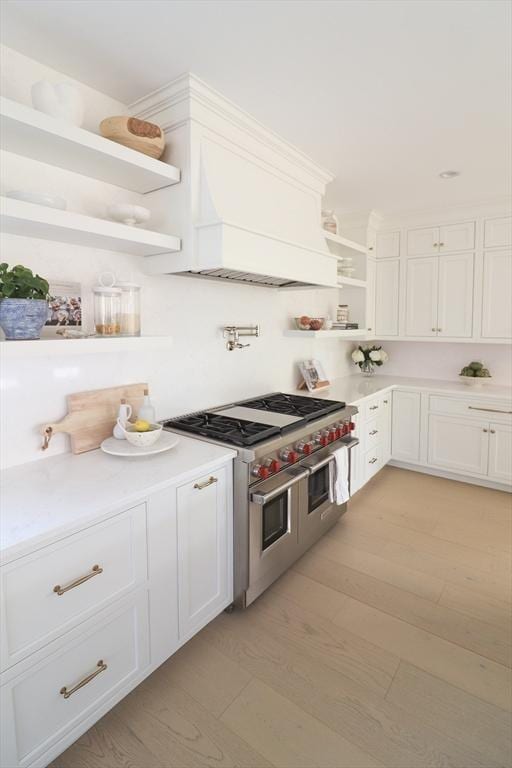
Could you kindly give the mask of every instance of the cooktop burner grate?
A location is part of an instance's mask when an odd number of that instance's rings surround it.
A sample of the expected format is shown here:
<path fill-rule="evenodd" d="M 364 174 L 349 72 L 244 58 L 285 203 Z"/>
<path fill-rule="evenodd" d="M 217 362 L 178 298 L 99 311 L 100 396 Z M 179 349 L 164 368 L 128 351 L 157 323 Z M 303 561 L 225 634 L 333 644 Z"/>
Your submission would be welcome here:
<path fill-rule="evenodd" d="M 271 411 L 288 415 L 301 417 L 309 421 L 323 416 L 327 414 L 341 409 L 345 407 L 345 403 L 341 402 L 295 395 L 290 395 L 282 393 L 274 393 L 263 397 L 241 402 L 238 404 L 248 408 L 266 411 Z"/>
<path fill-rule="evenodd" d="M 251 446 L 262 441 L 281 434 L 280 427 L 222 416 L 209 412 L 203 412 L 193 415 L 174 418 L 163 423 L 163 427 L 175 428 L 199 435 L 241 446 Z"/>

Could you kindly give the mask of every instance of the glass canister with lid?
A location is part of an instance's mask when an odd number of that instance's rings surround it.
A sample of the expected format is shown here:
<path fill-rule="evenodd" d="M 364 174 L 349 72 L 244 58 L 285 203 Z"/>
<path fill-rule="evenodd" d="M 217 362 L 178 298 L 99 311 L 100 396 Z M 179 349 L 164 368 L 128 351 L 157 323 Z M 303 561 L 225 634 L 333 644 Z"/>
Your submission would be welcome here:
<path fill-rule="evenodd" d="M 140 336 L 141 332 L 140 309 L 140 286 L 130 281 L 117 281 L 116 285 L 121 291 L 120 328 L 120 334 L 123 336 Z"/>
<path fill-rule="evenodd" d="M 120 321 L 121 311 L 121 301 L 122 289 L 115 286 L 115 277 L 112 273 L 106 272 L 100 275 L 99 280 L 99 284 L 93 288 L 94 304 L 94 313 L 95 331 L 98 336 L 119 336 L 121 329 Z"/>

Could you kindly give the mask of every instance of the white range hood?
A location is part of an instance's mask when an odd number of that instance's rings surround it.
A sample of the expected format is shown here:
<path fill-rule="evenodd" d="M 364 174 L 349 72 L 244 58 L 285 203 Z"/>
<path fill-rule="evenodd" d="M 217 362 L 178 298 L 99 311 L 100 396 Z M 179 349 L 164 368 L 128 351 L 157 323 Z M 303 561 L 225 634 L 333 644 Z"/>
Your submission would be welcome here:
<path fill-rule="evenodd" d="M 182 182 L 166 191 L 164 217 L 170 231 L 178 232 L 182 236 L 183 248 L 180 254 L 148 257 L 148 269 L 153 273 L 173 273 L 284 288 L 336 287 L 337 259 L 328 251 L 321 227 L 321 203 L 326 184 L 334 177 L 193 75 L 188 74 L 130 106 L 130 113 L 157 123 L 164 129 L 168 145 L 165 158 L 182 169 Z"/>

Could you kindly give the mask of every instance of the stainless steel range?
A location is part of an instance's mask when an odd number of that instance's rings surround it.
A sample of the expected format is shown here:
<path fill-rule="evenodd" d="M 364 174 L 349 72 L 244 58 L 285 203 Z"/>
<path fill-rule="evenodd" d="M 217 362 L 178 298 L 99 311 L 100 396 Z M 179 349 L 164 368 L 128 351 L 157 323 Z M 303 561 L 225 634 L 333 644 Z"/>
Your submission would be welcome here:
<path fill-rule="evenodd" d="M 358 409 L 343 402 L 279 393 L 272 394 L 174 418 L 163 422 L 165 429 L 184 433 L 205 440 L 237 448 L 238 456 L 234 463 L 234 586 L 235 606 L 246 607 L 253 601 L 337 521 L 346 510 L 347 504 L 337 505 L 329 501 L 329 494 L 334 464 L 333 451 L 344 443 L 349 450 L 359 442 L 350 435 L 354 427 L 352 418 Z"/>

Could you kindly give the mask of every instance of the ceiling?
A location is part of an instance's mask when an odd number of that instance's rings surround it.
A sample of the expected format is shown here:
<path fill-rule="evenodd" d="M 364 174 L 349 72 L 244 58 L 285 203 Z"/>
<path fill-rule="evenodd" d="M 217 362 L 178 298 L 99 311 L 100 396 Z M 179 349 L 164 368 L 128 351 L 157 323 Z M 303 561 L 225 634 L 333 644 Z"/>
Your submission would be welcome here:
<path fill-rule="evenodd" d="M 385 213 L 485 201 L 511 194 L 511 84 L 510 3 L 502 0 L 132 0 L 2 0 L 2 41 L 7 45 L 127 103 L 159 87 L 186 71 L 193 72 L 337 175 L 329 190 L 329 201 L 340 211 L 357 211 L 374 208 Z M 462 172 L 459 178 L 443 181 L 437 174 L 449 168 Z"/>

